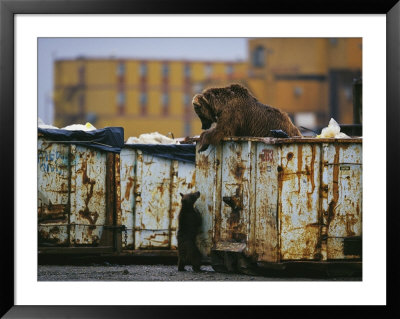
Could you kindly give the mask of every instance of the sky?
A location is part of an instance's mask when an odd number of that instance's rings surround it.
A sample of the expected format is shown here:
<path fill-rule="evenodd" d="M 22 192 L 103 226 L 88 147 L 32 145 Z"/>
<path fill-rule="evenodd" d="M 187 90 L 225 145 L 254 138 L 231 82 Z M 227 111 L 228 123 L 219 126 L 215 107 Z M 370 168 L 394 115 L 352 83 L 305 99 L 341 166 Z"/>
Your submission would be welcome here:
<path fill-rule="evenodd" d="M 52 100 L 53 82 L 53 61 L 66 58 L 76 58 L 80 56 L 101 58 L 108 57 L 120 58 L 173 59 L 198 60 L 221 60 L 234 61 L 247 59 L 247 38 L 38 38 L 38 116 L 47 124 L 52 124 L 54 113 Z"/>

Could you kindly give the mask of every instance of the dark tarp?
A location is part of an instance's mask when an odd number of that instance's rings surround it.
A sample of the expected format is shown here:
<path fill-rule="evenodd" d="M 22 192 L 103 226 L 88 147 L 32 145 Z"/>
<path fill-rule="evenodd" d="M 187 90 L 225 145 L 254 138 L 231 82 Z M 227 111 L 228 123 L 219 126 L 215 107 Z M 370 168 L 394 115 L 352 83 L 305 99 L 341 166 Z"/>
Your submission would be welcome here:
<path fill-rule="evenodd" d="M 44 129 L 38 128 L 38 133 L 45 137 L 48 140 L 60 142 L 80 145 L 110 152 L 119 153 L 124 145 L 124 129 L 121 127 L 106 127 L 106 128 L 89 131 L 76 130 L 50 129 Z"/>
<path fill-rule="evenodd" d="M 142 150 L 142 151 L 154 156 L 167 159 L 174 160 L 182 161 L 184 162 L 195 163 L 195 159 L 196 155 L 195 145 L 187 144 L 180 144 L 182 145 L 176 144 L 125 144 L 125 147 Z"/>

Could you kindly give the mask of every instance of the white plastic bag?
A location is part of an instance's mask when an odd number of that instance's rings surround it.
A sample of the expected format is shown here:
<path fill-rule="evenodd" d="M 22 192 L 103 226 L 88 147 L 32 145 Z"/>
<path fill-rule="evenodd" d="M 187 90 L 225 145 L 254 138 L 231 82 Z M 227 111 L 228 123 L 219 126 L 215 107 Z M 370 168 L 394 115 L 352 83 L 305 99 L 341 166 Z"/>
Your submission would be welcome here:
<path fill-rule="evenodd" d="M 331 119 L 328 126 L 328 127 L 323 128 L 320 135 L 317 135 L 316 138 L 351 138 L 342 132 L 340 132 L 340 127 L 338 123 L 332 118 Z"/>
<path fill-rule="evenodd" d="M 173 139 L 163 135 L 157 132 L 152 132 L 154 133 L 148 133 L 142 134 L 138 137 L 140 138 L 134 137 L 129 137 L 126 143 L 127 144 L 181 144 L 175 139 Z"/>

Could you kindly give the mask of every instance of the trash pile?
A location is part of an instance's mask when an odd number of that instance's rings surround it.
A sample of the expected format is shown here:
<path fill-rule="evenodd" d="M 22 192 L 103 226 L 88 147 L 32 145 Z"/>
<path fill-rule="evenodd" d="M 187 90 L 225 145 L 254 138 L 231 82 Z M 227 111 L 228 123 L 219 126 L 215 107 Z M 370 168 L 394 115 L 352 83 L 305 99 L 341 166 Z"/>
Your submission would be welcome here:
<path fill-rule="evenodd" d="M 81 124 L 74 124 L 67 126 L 61 129 L 70 130 L 76 130 L 89 131 L 96 130 L 96 129 L 91 123 L 87 122 L 85 125 Z"/>
<path fill-rule="evenodd" d="M 323 128 L 320 135 L 317 135 L 316 138 L 350 138 L 349 136 L 342 132 L 340 132 L 340 127 L 338 123 L 332 118 L 331 119 L 328 126 L 328 127 Z"/>
<path fill-rule="evenodd" d="M 154 132 L 150 133 L 140 134 L 139 138 L 135 137 L 129 137 L 127 141 L 126 140 L 126 144 L 180 144 L 179 140 L 178 139 L 170 138 L 157 132 Z"/>
<path fill-rule="evenodd" d="M 58 129 L 60 128 L 50 125 L 44 123 L 41 118 L 38 118 L 38 127 L 44 129 Z"/>
<path fill-rule="evenodd" d="M 90 123 L 88 121 L 85 125 L 81 124 L 74 124 L 61 128 L 62 129 L 67 130 L 74 131 L 78 130 L 85 131 L 89 131 L 96 130 L 96 128 Z M 42 129 L 61 129 L 52 125 L 45 124 L 41 118 L 38 118 L 38 127 Z"/>

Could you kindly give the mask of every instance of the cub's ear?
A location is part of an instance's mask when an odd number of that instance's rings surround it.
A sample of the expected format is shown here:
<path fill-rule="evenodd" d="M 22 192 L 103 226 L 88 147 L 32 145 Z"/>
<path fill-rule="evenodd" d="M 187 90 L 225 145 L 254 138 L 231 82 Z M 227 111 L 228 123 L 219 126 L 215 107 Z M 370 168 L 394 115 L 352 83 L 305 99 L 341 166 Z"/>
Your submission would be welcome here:
<path fill-rule="evenodd" d="M 184 194 L 180 193 L 181 197 L 184 197 Z"/>

